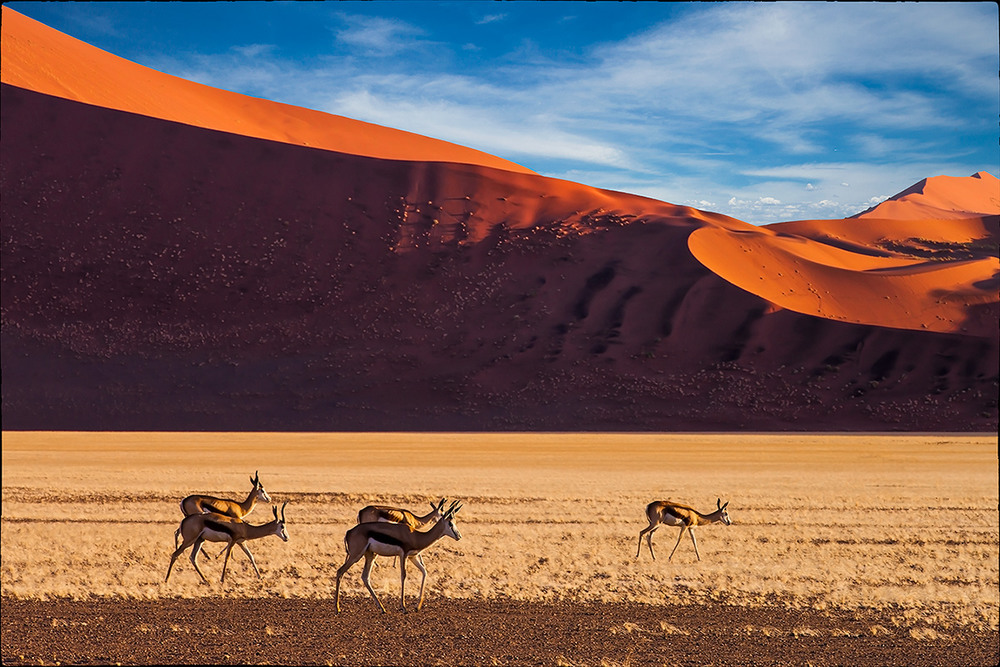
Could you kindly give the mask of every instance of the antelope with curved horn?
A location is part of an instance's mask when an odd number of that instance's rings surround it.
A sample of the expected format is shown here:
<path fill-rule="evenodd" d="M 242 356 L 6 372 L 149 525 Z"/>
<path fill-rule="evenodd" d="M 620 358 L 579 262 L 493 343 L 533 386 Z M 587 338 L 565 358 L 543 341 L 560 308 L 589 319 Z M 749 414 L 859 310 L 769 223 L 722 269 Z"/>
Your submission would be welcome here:
<path fill-rule="evenodd" d="M 406 524 L 413 530 L 419 530 L 431 523 L 441 519 L 446 499 L 442 498 L 437 505 L 431 503 L 432 512 L 421 516 L 416 515 L 411 511 L 406 509 L 384 505 L 369 505 L 359 510 L 357 523 L 384 522 Z"/>
<path fill-rule="evenodd" d="M 204 541 L 227 543 L 225 560 L 220 581 L 224 582 L 228 562 L 233 546 L 238 545 L 247 555 L 258 577 L 262 578 L 252 555 L 244 542 L 273 535 L 280 537 L 285 543 L 289 539 L 285 525 L 285 508 L 287 502 L 282 505 L 280 519 L 277 506 L 272 506 L 274 520 L 266 524 L 256 525 L 248 524 L 239 519 L 214 513 L 202 514 L 193 514 L 183 519 L 179 530 L 183 537 L 183 542 L 172 554 L 165 581 L 169 580 L 170 573 L 176 560 L 188 547 L 193 546 L 190 559 L 196 571 L 204 582 L 209 583 L 198 566 L 196 558 Z"/>
<path fill-rule="evenodd" d="M 443 515 L 446 498 L 442 498 L 437 505 L 431 503 L 432 512 L 421 516 L 416 515 L 411 511 L 406 509 L 384 505 L 370 505 L 361 509 L 358 514 L 358 524 L 373 522 L 381 522 L 405 524 L 413 531 L 420 530 L 430 524 L 439 521 Z"/>
<path fill-rule="evenodd" d="M 438 522 L 425 532 L 411 530 L 407 524 L 382 522 L 362 523 L 348 530 L 344 539 L 347 556 L 345 563 L 338 569 L 336 580 L 336 611 L 340 611 L 339 596 L 341 579 L 354 563 L 364 557 L 365 561 L 361 579 L 384 614 L 386 610 L 370 584 L 369 576 L 376 555 L 399 557 L 400 566 L 401 594 L 400 601 L 402 610 L 406 612 L 405 599 L 406 561 L 411 558 L 422 574 L 419 598 L 417 609 L 422 607 L 427 572 L 420 554 L 445 535 L 459 541 L 462 537 L 454 523 L 454 516 L 463 506 L 455 500 Z"/>
<path fill-rule="evenodd" d="M 255 477 L 249 478 L 252 488 L 243 502 L 211 496 L 194 494 L 186 497 L 181 501 L 180 505 L 182 512 L 185 516 L 213 513 L 240 519 L 248 515 L 254 508 L 258 499 L 269 503 L 271 499 L 259 479 L 259 471 L 255 471 Z M 175 533 L 175 548 L 177 547 L 181 532 L 180 527 Z"/>
<path fill-rule="evenodd" d="M 646 535 L 649 551 L 655 561 L 655 556 L 652 546 L 652 535 L 660 525 L 679 526 L 680 532 L 676 543 L 667 561 L 671 560 L 686 530 L 690 534 L 698 560 L 701 560 L 694 531 L 694 527 L 720 522 L 730 526 L 732 522 L 726 510 L 729 503 L 722 504 L 721 499 L 717 499 L 717 509 L 709 514 L 703 514 L 690 507 L 669 501 L 654 501 L 647 506 L 646 513 L 649 525 L 639 533 L 639 546 L 636 557 L 640 555 L 643 535 Z"/>

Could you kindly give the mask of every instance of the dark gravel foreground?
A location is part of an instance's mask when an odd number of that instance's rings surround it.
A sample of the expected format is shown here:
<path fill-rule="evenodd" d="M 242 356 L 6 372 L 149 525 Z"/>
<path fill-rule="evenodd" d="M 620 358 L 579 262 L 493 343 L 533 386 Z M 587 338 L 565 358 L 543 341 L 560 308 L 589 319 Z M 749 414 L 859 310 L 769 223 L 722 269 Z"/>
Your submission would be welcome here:
<path fill-rule="evenodd" d="M 343 613 L 336 615 L 332 600 L 274 599 L 170 599 L 137 601 L 116 599 L 33 601 L 4 598 L 2 602 L 2 664 L 157 664 L 514 665 L 764 665 L 948 666 L 996 665 L 1000 656 L 1000 636 L 997 632 L 937 631 L 919 627 L 897 628 L 885 617 L 765 608 L 558 603 L 549 604 L 491 600 L 429 600 L 421 612 L 379 614 L 370 599 L 343 599 Z"/>

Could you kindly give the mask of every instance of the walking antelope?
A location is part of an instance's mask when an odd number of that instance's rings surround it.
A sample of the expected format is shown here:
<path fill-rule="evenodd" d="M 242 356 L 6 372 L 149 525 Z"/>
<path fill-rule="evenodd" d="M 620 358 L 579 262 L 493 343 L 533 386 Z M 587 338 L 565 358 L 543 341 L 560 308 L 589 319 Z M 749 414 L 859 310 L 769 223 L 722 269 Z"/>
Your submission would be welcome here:
<path fill-rule="evenodd" d="M 358 514 L 358 523 L 380 522 L 399 523 L 407 524 L 413 530 L 418 530 L 430 523 L 435 522 L 441 519 L 446 498 L 442 498 L 437 505 L 431 503 L 432 511 L 426 515 L 420 516 L 415 515 L 412 511 L 400 508 L 383 505 L 369 505 L 360 510 Z"/>
<path fill-rule="evenodd" d="M 386 610 L 368 580 L 376 555 L 399 557 L 401 586 L 400 608 L 406 612 L 405 600 L 406 561 L 411 558 L 422 574 L 417 610 L 422 607 L 427 572 L 421 557 L 422 552 L 444 536 L 457 540 L 461 540 L 461 535 L 455 525 L 454 517 L 462 506 L 455 500 L 438 522 L 426 532 L 414 531 L 405 523 L 374 522 L 362 523 L 348 530 L 344 539 L 347 556 L 345 563 L 338 569 L 336 580 L 336 611 L 340 611 L 339 596 L 341 579 L 354 563 L 364 557 L 365 561 L 361 579 L 384 614 Z"/>
<path fill-rule="evenodd" d="M 655 556 L 652 546 L 652 535 L 660 525 L 679 526 L 680 532 L 677 541 L 667 561 L 671 560 L 674 553 L 679 545 L 685 531 L 690 534 L 698 560 L 700 561 L 700 556 L 694 531 L 694 527 L 720 522 L 730 526 L 732 522 L 726 510 L 728 503 L 722 504 L 721 499 L 717 499 L 717 509 L 709 514 L 702 514 L 690 507 L 669 501 L 654 501 L 647 506 L 646 515 L 650 525 L 639 532 L 639 545 L 636 558 L 638 558 L 641 551 L 642 537 L 646 535 L 649 551 L 655 561 Z"/>
<path fill-rule="evenodd" d="M 228 562 L 233 546 L 239 545 L 249 558 L 258 578 L 262 578 L 254 559 L 244 542 L 273 535 L 280 537 L 285 543 L 289 539 L 285 525 L 285 509 L 287 502 L 282 505 L 280 519 L 277 506 L 272 506 L 274 521 L 260 525 L 248 524 L 239 519 L 214 513 L 189 515 L 183 519 L 179 530 L 183 537 L 183 542 L 172 554 L 165 581 L 169 580 L 170 573 L 176 560 L 188 547 L 193 546 L 190 559 L 196 571 L 204 582 L 209 583 L 198 566 L 196 558 L 204 541 L 227 543 L 223 569 L 220 581 L 224 582 Z"/>
<path fill-rule="evenodd" d="M 358 514 L 358 524 L 373 522 L 383 522 L 404 524 L 414 531 L 422 529 L 431 523 L 435 523 L 441 519 L 446 498 L 442 498 L 437 505 L 431 503 L 432 511 L 422 516 L 415 515 L 412 511 L 401 508 L 383 505 L 370 505 L 361 509 Z"/>
<path fill-rule="evenodd" d="M 255 471 L 255 477 L 250 478 L 252 488 L 243 502 L 204 495 L 190 495 L 183 499 L 180 504 L 182 512 L 185 516 L 213 513 L 241 519 L 251 512 L 259 499 L 270 503 L 270 498 L 259 479 L 259 471 Z M 175 533 L 175 548 L 177 547 L 181 531 L 180 527 Z"/>

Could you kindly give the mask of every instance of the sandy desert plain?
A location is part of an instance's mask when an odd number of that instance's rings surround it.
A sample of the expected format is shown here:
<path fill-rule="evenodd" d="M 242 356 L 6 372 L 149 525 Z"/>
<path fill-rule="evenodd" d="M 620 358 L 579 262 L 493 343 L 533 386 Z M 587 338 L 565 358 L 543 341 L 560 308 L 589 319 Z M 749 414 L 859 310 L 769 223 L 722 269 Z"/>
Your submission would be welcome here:
<path fill-rule="evenodd" d="M 3 664 L 161 663 L 474 664 L 621 665 L 660 664 L 992 664 L 998 657 L 998 512 L 997 437 L 988 435 L 397 433 L 367 434 L 5 432 L 3 436 L 2 527 Z M 334 572 L 344 561 L 343 537 L 361 507 L 377 500 L 421 510 L 442 496 L 465 501 L 456 521 L 462 540 L 443 539 L 425 553 L 428 577 L 424 608 L 414 611 L 420 573 L 410 567 L 407 615 L 398 610 L 399 572 L 386 560 L 376 567 L 371 580 L 389 611 L 383 617 L 362 586 L 360 563 L 344 577 L 343 613 L 334 615 Z M 255 469 L 274 503 L 287 503 L 288 543 L 272 537 L 249 543 L 263 576 L 258 581 L 244 555 L 235 551 L 223 584 L 220 559 L 200 560 L 210 584 L 201 583 L 185 554 L 164 583 L 182 497 L 195 491 L 243 499 Z M 700 563 L 686 537 L 668 563 L 677 530 L 665 526 L 654 535 L 658 560 L 635 552 L 648 501 L 669 498 L 709 512 L 721 496 L 734 522 L 700 528 Z M 258 505 L 249 518 L 254 524 L 268 521 L 271 508 Z"/>

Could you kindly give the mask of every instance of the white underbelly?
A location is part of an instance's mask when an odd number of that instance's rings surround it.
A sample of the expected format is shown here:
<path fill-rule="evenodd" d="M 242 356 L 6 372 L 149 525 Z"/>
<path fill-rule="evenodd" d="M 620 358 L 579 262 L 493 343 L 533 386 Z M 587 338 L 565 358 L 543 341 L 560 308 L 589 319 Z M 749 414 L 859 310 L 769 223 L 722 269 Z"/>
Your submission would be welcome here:
<path fill-rule="evenodd" d="M 205 541 L 214 542 L 230 542 L 231 537 L 228 533 L 217 531 L 207 528 L 202 531 L 201 536 Z"/>
<path fill-rule="evenodd" d="M 660 523 L 664 525 L 677 527 L 684 525 L 684 521 L 681 519 L 672 515 L 664 515 L 661 519 Z"/>
<path fill-rule="evenodd" d="M 368 549 L 373 553 L 380 556 L 403 556 L 403 549 L 395 545 L 387 544 L 373 539 L 369 539 L 368 544 Z"/>

